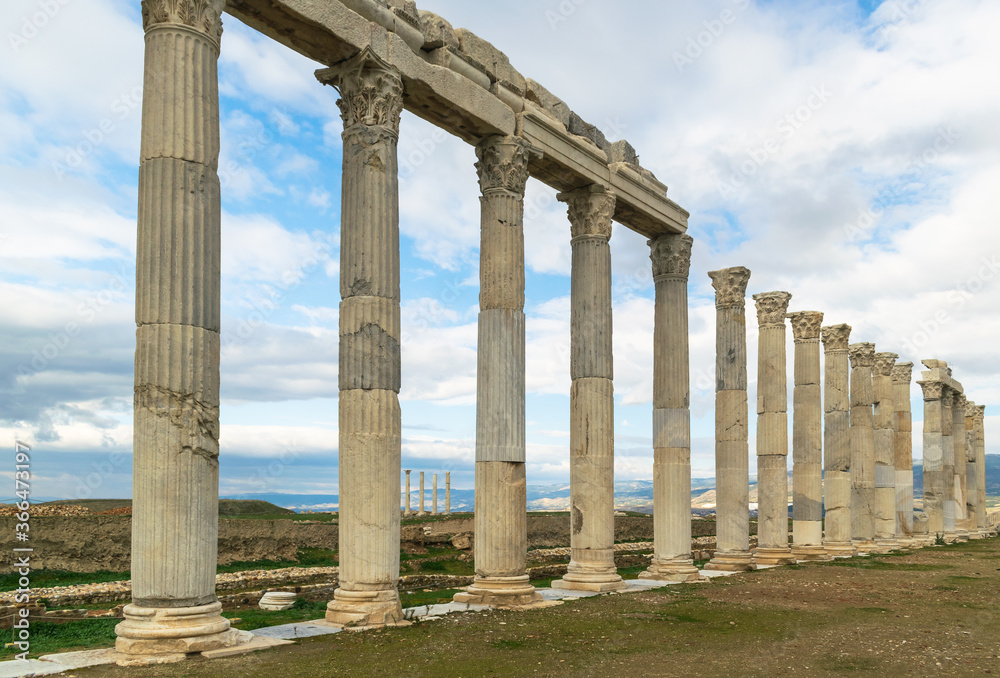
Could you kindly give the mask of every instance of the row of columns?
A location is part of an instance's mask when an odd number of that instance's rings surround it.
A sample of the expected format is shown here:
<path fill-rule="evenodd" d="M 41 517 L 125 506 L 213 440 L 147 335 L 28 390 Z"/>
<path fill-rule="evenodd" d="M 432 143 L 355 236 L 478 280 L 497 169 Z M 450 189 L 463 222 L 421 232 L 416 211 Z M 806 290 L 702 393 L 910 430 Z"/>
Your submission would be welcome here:
<path fill-rule="evenodd" d="M 403 516 L 415 515 L 422 516 L 429 515 L 425 510 L 425 496 L 424 471 L 419 472 L 418 510 L 414 513 L 411 509 L 411 498 L 410 475 L 412 471 L 408 469 L 403 471 L 405 475 L 404 504 Z M 432 475 L 432 498 L 430 515 L 438 515 L 438 473 Z M 450 472 L 445 472 L 444 514 L 451 514 L 451 495 Z"/>

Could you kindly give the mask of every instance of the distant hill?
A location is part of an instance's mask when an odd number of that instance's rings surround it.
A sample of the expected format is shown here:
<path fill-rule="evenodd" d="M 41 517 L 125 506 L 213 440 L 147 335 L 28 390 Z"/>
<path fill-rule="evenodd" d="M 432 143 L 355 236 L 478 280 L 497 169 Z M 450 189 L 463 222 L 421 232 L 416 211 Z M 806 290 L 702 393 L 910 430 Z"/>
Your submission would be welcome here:
<path fill-rule="evenodd" d="M 1000 455 L 993 454 L 989 454 L 985 456 L 986 464 L 986 492 L 987 496 L 1000 496 Z M 914 465 L 914 492 L 919 495 L 923 493 L 923 473 L 922 464 L 918 463 Z"/>
<path fill-rule="evenodd" d="M 221 499 L 219 503 L 219 516 L 292 514 L 294 511 L 272 503 L 254 499 L 242 500 Z M 133 504 L 131 499 L 78 499 L 76 500 L 58 500 L 46 502 L 38 505 L 73 505 L 86 507 L 93 514 L 124 507 L 129 507 Z"/>

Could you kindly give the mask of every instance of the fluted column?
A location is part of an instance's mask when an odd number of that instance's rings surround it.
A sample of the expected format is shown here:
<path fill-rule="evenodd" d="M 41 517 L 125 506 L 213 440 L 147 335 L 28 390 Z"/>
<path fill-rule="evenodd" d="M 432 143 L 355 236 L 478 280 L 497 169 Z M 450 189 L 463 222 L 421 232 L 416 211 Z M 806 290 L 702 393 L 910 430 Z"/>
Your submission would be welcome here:
<path fill-rule="evenodd" d="M 977 524 L 980 531 L 988 531 L 990 526 L 986 516 L 985 459 L 985 434 L 984 427 L 986 406 L 978 404 L 975 408 L 975 425 L 974 434 L 977 464 L 977 503 L 980 508 L 977 514 Z"/>
<path fill-rule="evenodd" d="M 451 513 L 451 506 L 450 497 L 451 493 L 450 480 L 450 472 L 445 472 L 445 514 L 447 515 Z"/>
<path fill-rule="evenodd" d="M 857 552 L 851 538 L 851 446 L 849 380 L 849 345 L 851 326 L 844 324 L 822 327 L 822 337 L 825 355 L 824 404 L 824 459 L 825 477 L 824 492 L 825 524 L 824 547 L 831 556 L 854 556 Z"/>
<path fill-rule="evenodd" d="M 956 391 L 946 386 L 942 394 L 941 400 L 942 476 L 943 491 L 942 500 L 943 532 L 945 541 L 952 542 L 957 539 L 957 531 L 955 503 L 955 469 L 954 420 L 954 402 Z"/>
<path fill-rule="evenodd" d="M 828 560 L 830 556 L 823 546 L 823 460 L 822 456 L 823 416 L 820 355 L 820 336 L 823 313 L 815 311 L 800 311 L 788 315 L 792 327 L 794 340 L 793 446 L 793 540 L 792 553 L 797 560 Z"/>
<path fill-rule="evenodd" d="M 717 548 L 715 556 L 704 568 L 711 570 L 747 571 L 755 568 L 749 549 L 749 470 L 745 294 L 751 272 L 743 266 L 709 272 L 716 295 L 717 324 L 716 421 L 716 514 Z"/>
<path fill-rule="evenodd" d="M 875 534 L 880 550 L 892 550 L 898 548 L 896 522 L 895 427 L 896 412 L 893 397 L 893 385 L 892 374 L 898 354 L 886 352 L 875 353 L 873 377 L 874 410 L 873 419 L 875 450 L 875 464 L 874 471 L 876 494 Z"/>
<path fill-rule="evenodd" d="M 334 623 L 363 625 L 390 624 L 403 619 L 398 594 L 400 516 L 396 492 L 401 467 L 400 358 L 400 275 L 397 147 L 403 88 L 399 72 L 366 47 L 359 55 L 316 74 L 319 81 L 336 87 L 342 96 L 338 103 L 344 124 L 341 223 L 339 384 L 339 584 L 327 608 L 326 619 Z"/>
<path fill-rule="evenodd" d="M 572 237 L 571 333 L 570 456 L 571 500 L 571 560 L 564 578 L 552 582 L 552 588 L 599 591 L 620 590 L 626 585 L 617 572 L 614 561 L 614 424 L 610 237 L 616 200 L 614 194 L 598 186 L 590 186 L 556 196 L 567 204 Z"/>
<path fill-rule="evenodd" d="M 912 432 L 912 418 L 910 396 L 913 362 L 896 363 L 892 371 L 893 387 L 893 402 L 895 414 L 894 456 L 896 504 L 896 540 L 905 545 L 913 543 L 913 485 Z"/>
<path fill-rule="evenodd" d="M 851 465 L 852 497 L 851 501 L 852 539 L 859 550 L 870 551 L 875 547 L 875 517 L 877 506 L 874 471 L 875 461 L 875 447 L 873 423 L 873 385 L 874 343 L 856 343 L 849 347 L 851 366 L 850 397 L 851 401 Z"/>
<path fill-rule="evenodd" d="M 979 513 L 981 509 L 978 500 L 978 464 L 976 442 L 976 416 L 977 408 L 975 403 L 967 400 L 965 404 L 964 413 L 966 436 L 966 465 L 965 486 L 966 508 L 966 528 L 970 536 L 979 539 Z"/>
<path fill-rule="evenodd" d="M 438 474 L 432 474 L 432 515 L 438 515 Z"/>
<path fill-rule="evenodd" d="M 701 578 L 693 563 L 691 549 L 691 491 L 688 297 L 687 290 L 693 239 L 684 234 L 661 236 L 649 242 L 655 288 L 655 305 L 653 350 L 654 552 L 651 566 L 639 578 L 672 581 L 696 581 Z"/>
<path fill-rule="evenodd" d="M 411 499 L 410 495 L 411 491 L 410 484 L 410 478 L 411 470 L 405 470 L 405 511 L 404 515 L 409 516 L 411 515 Z"/>
<path fill-rule="evenodd" d="M 218 526 L 220 298 L 220 188 L 217 170 L 219 147 L 219 105 L 217 71 L 224 0 L 145 0 L 142 5 L 145 47 L 136 270 L 136 337 L 134 391 L 132 562 L 132 603 L 124 608 L 124 621 L 116 627 L 116 648 L 127 656 L 123 664 L 182 660 L 186 654 L 236 644 L 246 635 L 230 629 L 215 595 Z"/>
<path fill-rule="evenodd" d="M 758 546 L 753 554 L 756 565 L 774 565 L 791 564 L 795 562 L 788 544 L 788 500 L 787 466 L 788 444 L 786 331 L 785 321 L 791 293 L 778 291 L 754 295 L 759 325 L 758 359 L 757 406 Z"/>
<path fill-rule="evenodd" d="M 480 300 L 477 383 L 477 421 L 475 491 L 475 580 L 466 592 L 456 594 L 455 601 L 509 607 L 538 603 L 541 598 L 531 585 L 526 570 L 527 534 L 525 460 L 525 347 L 523 206 L 529 147 L 525 141 L 517 137 L 492 136 L 482 141 L 476 149 L 481 198 Z"/>
<path fill-rule="evenodd" d="M 923 434 L 923 459 L 922 463 L 923 481 L 923 511 L 927 518 L 928 526 L 928 536 L 932 539 L 944 536 L 945 475 L 943 466 L 944 456 L 943 424 L 944 420 L 943 394 L 946 388 L 941 382 L 922 380 L 917 382 L 921 387 L 924 401 Z"/>
<path fill-rule="evenodd" d="M 423 516 L 427 515 L 425 508 L 425 482 L 424 471 L 419 471 L 419 490 L 418 509 L 417 516 Z"/>
<path fill-rule="evenodd" d="M 967 436 L 965 424 L 965 413 L 967 398 L 961 393 L 956 393 L 953 400 L 952 415 L 952 438 L 954 449 L 954 464 L 955 474 L 953 480 L 953 498 L 955 509 L 956 535 L 961 539 L 967 539 L 969 535 L 967 520 L 966 492 Z"/>

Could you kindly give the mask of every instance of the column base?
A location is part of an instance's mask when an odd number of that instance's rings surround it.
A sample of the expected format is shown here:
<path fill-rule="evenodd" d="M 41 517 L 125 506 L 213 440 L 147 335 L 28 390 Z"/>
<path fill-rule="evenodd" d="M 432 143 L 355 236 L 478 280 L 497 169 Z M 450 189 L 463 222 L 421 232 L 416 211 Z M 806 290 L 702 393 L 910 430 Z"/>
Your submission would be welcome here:
<path fill-rule="evenodd" d="M 698 569 L 693 564 L 693 560 L 689 557 L 681 557 L 677 558 L 660 560 L 655 559 L 646 571 L 639 573 L 638 578 L 649 580 L 679 582 L 695 582 L 704 580 Z"/>
<path fill-rule="evenodd" d="M 824 542 L 823 546 L 826 552 L 832 557 L 852 557 L 856 556 L 858 552 L 856 547 L 850 542 Z"/>
<path fill-rule="evenodd" d="M 753 557 L 755 565 L 760 566 L 775 566 L 795 564 L 796 560 L 790 548 L 773 548 L 759 547 L 753 551 Z"/>
<path fill-rule="evenodd" d="M 756 566 L 750 553 L 749 551 L 739 551 L 727 552 L 717 551 L 715 556 L 709 562 L 705 564 L 704 569 L 714 571 L 744 572 L 756 570 Z"/>
<path fill-rule="evenodd" d="M 513 577 L 483 577 L 476 575 L 474 582 L 463 592 L 457 593 L 453 598 L 455 602 L 483 605 L 499 608 L 519 608 L 530 607 L 544 602 L 542 597 L 530 583 L 528 575 Z"/>
<path fill-rule="evenodd" d="M 221 616 L 222 604 L 216 602 L 200 606 L 176 608 L 164 608 L 144 607 L 133 604 L 126 605 L 123 611 L 125 619 L 115 627 L 116 638 L 115 649 L 127 657 L 118 662 L 122 666 L 168 663 L 183 660 L 188 654 L 236 646 L 248 642 L 253 638 L 252 634 L 230 628 L 229 620 Z"/>
<path fill-rule="evenodd" d="M 851 542 L 857 550 L 857 554 L 866 553 L 878 553 L 878 548 L 877 543 L 872 539 L 856 539 Z"/>
<path fill-rule="evenodd" d="M 375 591 L 349 591 L 338 587 L 334 592 L 334 599 L 327 604 L 326 621 L 343 626 L 378 626 L 395 625 L 404 620 L 398 592 L 394 589 Z"/>
<path fill-rule="evenodd" d="M 553 581 L 551 587 L 557 589 L 605 592 L 625 589 L 627 586 L 618 573 L 614 561 L 614 549 L 571 549 L 571 560 L 569 564 L 567 573 L 562 579 Z"/>
<path fill-rule="evenodd" d="M 833 558 L 822 545 L 793 545 L 791 549 L 792 556 L 798 561 L 828 561 Z"/>
<path fill-rule="evenodd" d="M 893 551 L 897 551 L 901 548 L 899 542 L 894 538 L 876 538 L 876 547 L 879 553 L 888 553 Z"/>

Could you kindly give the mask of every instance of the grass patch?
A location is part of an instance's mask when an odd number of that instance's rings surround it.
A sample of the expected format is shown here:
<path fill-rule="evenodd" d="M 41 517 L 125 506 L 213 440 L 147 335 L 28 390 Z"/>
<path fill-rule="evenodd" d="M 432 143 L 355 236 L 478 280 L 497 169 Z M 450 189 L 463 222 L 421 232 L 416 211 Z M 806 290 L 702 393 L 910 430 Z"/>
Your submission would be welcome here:
<path fill-rule="evenodd" d="M 32 588 L 37 588 L 78 585 L 96 583 L 100 583 L 130 579 L 130 571 L 118 572 L 102 571 L 86 573 L 41 569 L 43 570 L 32 570 L 30 577 Z M 19 576 L 16 572 L 0 574 L 0 591 L 13 591 L 17 589 Z"/>
<path fill-rule="evenodd" d="M 421 590 L 411 591 L 400 591 L 400 597 L 401 603 L 403 608 L 446 603 L 452 602 L 453 596 L 461 590 L 459 589 L 445 589 L 436 591 L 425 591 Z"/>
<path fill-rule="evenodd" d="M 30 626 L 30 656 L 35 657 L 52 652 L 113 646 L 115 641 L 114 627 L 119 623 L 119 619 L 94 619 L 59 623 L 36 621 L 32 620 Z M 0 659 L 12 659 L 21 651 L 15 648 L 0 647 Z"/>
<path fill-rule="evenodd" d="M 291 609 L 279 611 L 269 611 L 256 608 L 252 608 L 223 612 L 223 616 L 231 619 L 236 618 L 241 620 L 233 626 L 240 630 L 248 631 L 264 627 L 312 620 L 324 617 L 326 610 L 327 601 L 309 601 L 299 598 Z"/>
<path fill-rule="evenodd" d="M 947 566 L 941 565 L 891 562 L 883 562 L 884 554 L 876 557 L 870 556 L 816 563 L 814 565 L 822 567 L 842 567 L 860 569 L 897 571 L 934 571 L 948 569 Z"/>
<path fill-rule="evenodd" d="M 878 663 L 871 659 L 856 657 L 840 657 L 828 656 L 821 661 L 822 668 L 831 671 L 839 673 L 844 672 L 862 672 L 875 671 L 879 669 Z"/>

